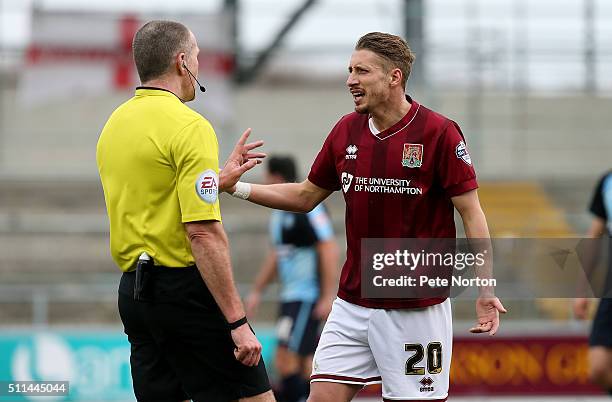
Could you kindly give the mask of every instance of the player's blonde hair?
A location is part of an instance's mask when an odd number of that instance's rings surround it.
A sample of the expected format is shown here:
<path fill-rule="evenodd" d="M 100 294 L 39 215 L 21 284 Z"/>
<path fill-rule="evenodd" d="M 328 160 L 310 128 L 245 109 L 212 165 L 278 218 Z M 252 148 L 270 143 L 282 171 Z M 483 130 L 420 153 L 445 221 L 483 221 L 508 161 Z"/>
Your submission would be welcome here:
<path fill-rule="evenodd" d="M 359 38 L 354 50 L 369 50 L 375 53 L 384 59 L 386 63 L 383 66 L 387 71 L 394 68 L 399 68 L 402 73 L 402 85 L 404 89 L 411 72 L 412 65 L 415 59 L 415 57 L 406 41 L 399 36 L 380 32 L 371 32 Z"/>

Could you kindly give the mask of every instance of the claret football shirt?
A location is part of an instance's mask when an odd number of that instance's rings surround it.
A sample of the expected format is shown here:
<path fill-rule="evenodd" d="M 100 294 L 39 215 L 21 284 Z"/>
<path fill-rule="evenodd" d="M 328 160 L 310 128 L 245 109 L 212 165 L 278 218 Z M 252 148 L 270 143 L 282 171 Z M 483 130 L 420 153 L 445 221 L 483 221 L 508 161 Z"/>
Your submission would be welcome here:
<path fill-rule="evenodd" d="M 346 216 L 347 258 L 341 274 L 338 296 L 346 301 L 366 307 L 379 308 L 407 308 L 424 307 L 442 302 L 444 298 L 408 299 L 387 298 L 368 299 L 361 297 L 361 240 L 365 238 L 454 238 L 456 234 L 454 219 L 454 208 L 450 198 L 477 188 L 476 176 L 461 130 L 455 122 L 425 107 L 408 97 L 411 107 L 407 114 L 396 124 L 382 132 L 378 132 L 367 115 L 354 112 L 344 116 L 331 131 L 313 164 L 308 178 L 313 184 L 331 191 L 342 191 L 346 202 Z"/>

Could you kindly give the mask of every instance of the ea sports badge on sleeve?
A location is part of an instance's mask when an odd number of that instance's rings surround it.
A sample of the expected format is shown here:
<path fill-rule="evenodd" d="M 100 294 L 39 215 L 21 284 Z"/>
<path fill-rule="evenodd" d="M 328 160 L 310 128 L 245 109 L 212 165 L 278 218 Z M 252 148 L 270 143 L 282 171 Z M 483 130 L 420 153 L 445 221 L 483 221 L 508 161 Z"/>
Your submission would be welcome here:
<path fill-rule="evenodd" d="M 423 156 L 423 144 L 415 144 L 405 143 L 404 145 L 402 159 L 402 166 L 412 168 L 418 168 L 422 166 Z"/>
<path fill-rule="evenodd" d="M 210 204 L 214 204 L 217 200 L 218 196 L 218 176 L 216 172 L 212 169 L 208 169 L 202 173 L 199 177 L 196 182 L 196 191 L 199 197 L 205 202 Z"/>

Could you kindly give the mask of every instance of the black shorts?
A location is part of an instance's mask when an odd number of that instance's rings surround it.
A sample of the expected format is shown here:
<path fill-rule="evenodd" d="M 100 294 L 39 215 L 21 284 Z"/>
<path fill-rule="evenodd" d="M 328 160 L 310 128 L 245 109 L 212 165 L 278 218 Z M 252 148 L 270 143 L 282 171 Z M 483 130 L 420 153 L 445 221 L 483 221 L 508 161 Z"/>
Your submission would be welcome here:
<path fill-rule="evenodd" d="M 236 360 L 234 354 L 235 347 L 225 319 L 195 267 L 171 269 L 155 269 L 151 289 L 154 302 L 133 301 L 133 291 L 135 272 L 124 273 L 119 287 L 119 311 L 131 348 L 130 364 L 135 395 L 139 401 L 160 401 L 175 402 L 190 399 L 197 402 L 229 401 L 260 394 L 269 390 L 270 386 L 263 360 L 255 367 L 247 367 Z"/>
<path fill-rule="evenodd" d="M 319 333 L 319 329 L 321 321 L 313 317 L 314 303 L 299 301 L 293 302 L 285 302 L 281 303 L 277 327 L 277 336 L 279 345 L 285 347 L 301 356 L 308 356 L 314 354 L 318 343 Z"/>
<path fill-rule="evenodd" d="M 612 349 L 612 298 L 601 298 L 593 323 L 593 325 L 589 341 L 589 346 L 604 346 Z"/>

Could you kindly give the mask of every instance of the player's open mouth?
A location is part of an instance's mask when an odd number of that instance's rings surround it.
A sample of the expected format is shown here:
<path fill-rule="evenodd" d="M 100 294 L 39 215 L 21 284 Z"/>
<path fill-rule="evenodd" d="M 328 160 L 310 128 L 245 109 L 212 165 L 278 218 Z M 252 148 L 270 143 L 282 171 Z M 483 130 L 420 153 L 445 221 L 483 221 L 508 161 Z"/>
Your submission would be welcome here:
<path fill-rule="evenodd" d="M 357 103 L 364 97 L 365 93 L 361 91 L 357 91 L 351 91 L 351 93 L 354 99 L 354 102 Z"/>

